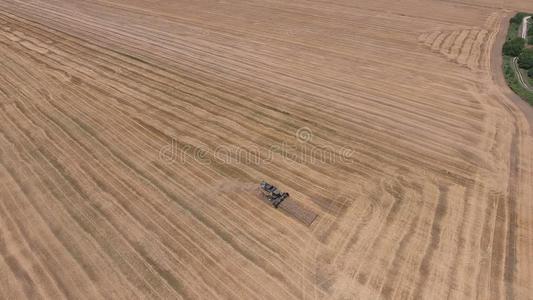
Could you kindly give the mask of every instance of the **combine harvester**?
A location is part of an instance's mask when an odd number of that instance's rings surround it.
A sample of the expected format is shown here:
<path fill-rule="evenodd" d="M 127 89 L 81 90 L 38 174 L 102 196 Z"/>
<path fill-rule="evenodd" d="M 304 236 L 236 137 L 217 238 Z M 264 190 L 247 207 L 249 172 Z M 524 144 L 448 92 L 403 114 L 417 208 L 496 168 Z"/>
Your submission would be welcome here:
<path fill-rule="evenodd" d="M 262 181 L 260 185 L 262 191 L 264 195 L 271 203 L 275 208 L 278 208 L 281 203 L 289 196 L 289 193 L 283 192 L 279 190 L 274 186 L 264 181 Z"/>
<path fill-rule="evenodd" d="M 318 215 L 311 210 L 304 207 L 299 203 L 295 201 L 284 201 L 289 197 L 289 193 L 280 191 L 278 188 L 264 181 L 260 182 L 260 188 L 263 195 L 265 199 L 276 208 L 279 208 L 306 225 L 306 226 L 310 226 L 317 217 Z"/>

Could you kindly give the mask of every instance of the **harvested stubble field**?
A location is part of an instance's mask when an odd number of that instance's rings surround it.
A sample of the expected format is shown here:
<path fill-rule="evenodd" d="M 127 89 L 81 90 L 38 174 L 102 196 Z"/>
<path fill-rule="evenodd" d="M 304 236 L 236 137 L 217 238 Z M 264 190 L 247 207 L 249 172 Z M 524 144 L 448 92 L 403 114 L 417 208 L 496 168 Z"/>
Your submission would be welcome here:
<path fill-rule="evenodd" d="M 118 298 L 264 298 L 281 299 L 304 298 L 527 299 L 533 297 L 533 223 L 532 138 L 528 121 L 501 78 L 499 50 L 512 9 L 533 10 L 529 1 L 438 1 L 422 0 L 302 1 L 263 0 L 239 1 L 37 0 L 31 1 L 1 0 L 0 13 L 0 298 Z M 319 216 L 309 227 L 258 198 L 257 184 L 264 179 L 291 193 L 291 200 L 315 212 Z"/>

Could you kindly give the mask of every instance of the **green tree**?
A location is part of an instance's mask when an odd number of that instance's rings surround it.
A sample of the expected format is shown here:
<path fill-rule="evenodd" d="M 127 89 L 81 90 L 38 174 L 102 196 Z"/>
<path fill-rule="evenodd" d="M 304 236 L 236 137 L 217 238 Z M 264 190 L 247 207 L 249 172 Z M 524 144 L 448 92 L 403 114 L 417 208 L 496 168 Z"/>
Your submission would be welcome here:
<path fill-rule="evenodd" d="M 529 69 L 533 68 L 533 49 L 526 49 L 522 51 L 522 52 L 519 56 L 518 63 L 521 68 L 530 70 Z"/>
<path fill-rule="evenodd" d="M 532 68 L 530 69 L 529 69 L 527 74 L 528 74 L 529 77 L 533 78 L 533 68 Z"/>
<path fill-rule="evenodd" d="M 531 14 L 521 13 L 517 13 L 514 17 L 510 19 L 510 23 L 519 24 L 522 22 L 523 18 Z"/>
<path fill-rule="evenodd" d="M 518 37 L 511 40 L 507 41 L 506 41 L 503 47 L 503 51 L 504 55 L 515 57 L 515 56 L 519 56 L 523 49 L 524 49 L 526 41 L 522 38 Z"/>

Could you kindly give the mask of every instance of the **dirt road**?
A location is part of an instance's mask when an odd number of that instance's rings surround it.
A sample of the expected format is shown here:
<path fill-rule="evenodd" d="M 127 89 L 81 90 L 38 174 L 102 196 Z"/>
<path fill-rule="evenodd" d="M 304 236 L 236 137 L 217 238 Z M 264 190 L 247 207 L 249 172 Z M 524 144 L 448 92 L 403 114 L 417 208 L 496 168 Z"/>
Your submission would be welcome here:
<path fill-rule="evenodd" d="M 527 16 L 523 18 L 521 27 L 521 36 L 523 39 L 527 39 L 528 27 L 529 21 L 531 18 L 531 16 Z"/>
<path fill-rule="evenodd" d="M 528 299 L 532 293 L 533 257 L 532 133 L 526 118 L 496 74 L 500 37 L 509 16 L 500 9 L 533 9 L 523 2 L 483 0 L 468 1 L 307 1 L 222 1 L 42 0 L 28 1 L 0 1 L 0 299 L 174 298 L 195 299 L 347 299 L 390 298 L 439 299 Z M 256 185 L 263 179 L 290 193 L 291 199 L 319 214 L 310 227 L 257 199 Z"/>
<path fill-rule="evenodd" d="M 529 85 L 524 77 L 524 75 L 521 70 L 518 63 L 518 57 L 514 57 L 512 60 L 512 67 L 516 74 L 518 78 L 521 85 L 526 89 L 533 92 L 533 88 Z"/>
<path fill-rule="evenodd" d="M 528 121 L 530 125 L 530 133 L 533 134 L 533 107 L 526 102 L 513 92 L 508 86 L 504 77 L 502 70 L 503 63 L 502 48 L 498 46 L 504 44 L 507 34 L 509 23 L 504 21 L 500 30 L 496 37 L 491 55 L 491 62 L 492 76 L 491 80 L 498 85 L 500 89 L 508 99 L 511 99 L 514 104 L 520 109 Z M 510 18 L 512 14 L 508 14 L 503 18 Z"/>
<path fill-rule="evenodd" d="M 514 57 L 512 60 L 512 67 L 518 78 L 521 85 L 526 89 L 533 92 L 533 89 L 528 83 L 524 77 L 524 74 L 522 73 L 518 64 L 518 57 Z M 532 16 L 528 16 L 523 18 L 521 27 L 520 28 L 520 36 L 525 39 L 527 39 L 528 27 L 528 23 Z"/>

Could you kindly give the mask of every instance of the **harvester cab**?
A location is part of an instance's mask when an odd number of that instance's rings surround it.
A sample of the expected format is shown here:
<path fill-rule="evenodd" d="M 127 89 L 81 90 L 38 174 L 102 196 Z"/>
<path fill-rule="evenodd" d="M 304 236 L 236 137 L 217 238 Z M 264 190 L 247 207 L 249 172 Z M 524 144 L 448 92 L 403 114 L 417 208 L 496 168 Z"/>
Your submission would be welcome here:
<path fill-rule="evenodd" d="M 260 186 L 264 196 L 269 200 L 272 205 L 276 208 L 288 197 L 289 197 L 289 193 L 283 192 L 282 192 L 274 186 L 264 181 L 260 182 Z"/>

